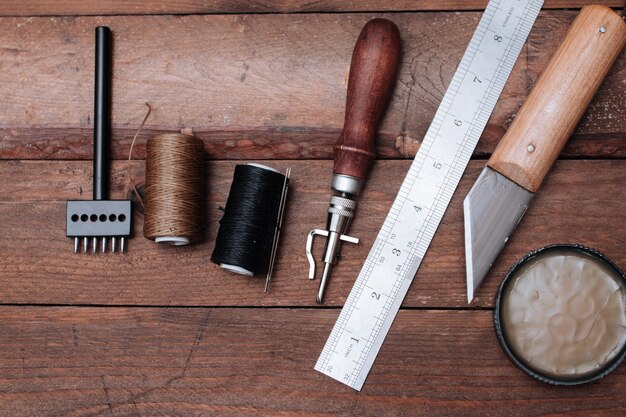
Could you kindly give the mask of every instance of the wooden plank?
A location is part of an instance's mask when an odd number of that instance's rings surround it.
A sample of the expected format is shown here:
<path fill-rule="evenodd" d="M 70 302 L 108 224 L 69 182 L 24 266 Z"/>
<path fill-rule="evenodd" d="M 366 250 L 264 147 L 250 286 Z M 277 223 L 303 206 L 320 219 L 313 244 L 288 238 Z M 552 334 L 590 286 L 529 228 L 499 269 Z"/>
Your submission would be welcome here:
<path fill-rule="evenodd" d="M 209 261 L 221 213 L 217 208 L 225 204 L 235 162 L 210 162 L 207 196 L 208 230 L 205 243 L 183 248 L 160 247 L 142 237 L 142 216 L 136 217 L 134 238 L 126 255 L 73 255 L 73 243 L 65 237 L 65 200 L 91 198 L 91 162 L 4 161 L 0 163 L 0 178 L 11 179 L 0 183 L 0 271 L 0 303 L 234 306 L 313 306 L 319 280 L 307 281 L 308 266 L 304 253 L 306 235 L 311 229 L 325 226 L 332 161 L 272 161 L 270 165 L 284 171 L 288 165 L 293 168 L 290 196 L 272 290 L 263 294 L 261 278 L 249 278 L 226 273 Z M 483 284 L 474 305 L 491 308 L 496 289 L 507 270 L 522 255 L 541 246 L 558 242 L 581 243 L 603 251 L 619 265 L 626 268 L 626 211 L 622 208 L 626 197 L 626 161 L 565 160 L 557 162 L 520 225 Z M 473 160 L 456 193 L 405 301 L 405 307 L 466 307 L 462 202 L 485 162 Z M 346 245 L 327 290 L 326 306 L 342 306 L 408 168 L 409 160 L 377 161 L 362 198 L 350 233 L 362 239 L 361 245 Z M 125 163 L 113 163 L 112 198 L 123 198 L 128 188 Z M 135 179 L 143 177 L 143 164 L 138 162 L 133 165 Z M 315 253 L 321 258 L 322 244 L 317 244 Z"/>
<path fill-rule="evenodd" d="M 626 412 L 622 394 L 626 385 L 626 367 L 622 366 L 609 376 L 595 383 L 577 387 L 552 387 L 526 376 L 506 358 L 495 340 L 491 311 L 400 311 L 362 392 L 357 392 L 313 370 L 313 366 L 338 312 L 333 310 L 251 309 L 81 308 L 62 308 L 2 307 L 0 311 L 0 399 L 5 413 L 14 417 L 51 415 L 76 416 L 130 416 L 153 415 L 216 416 L 431 416 L 617 416 Z"/>
<path fill-rule="evenodd" d="M 488 0 L 396 0 L 383 2 L 371 0 L 362 0 L 357 2 L 341 0 L 325 0 L 312 2 L 308 0 L 267 0 L 261 1 L 227 0 L 178 0 L 165 2 L 130 0 L 132 1 L 114 0 L 105 2 L 73 0 L 58 1 L 52 0 L 31 0 L 27 2 L 16 0 L 6 0 L 0 3 L 0 16 L 104 15 L 145 14 L 195 14 L 218 13 L 286 13 L 343 12 L 402 11 L 450 10 L 481 10 L 486 6 Z M 579 8 L 586 4 L 602 4 L 611 7 L 623 7 L 621 0 L 586 1 L 582 0 L 547 0 L 543 8 Z"/>
<path fill-rule="evenodd" d="M 359 30 L 373 14 L 307 14 L 303 15 L 141 16 L 58 18 L 0 18 L 0 89 L 5 93 L 0 108 L 0 159 L 88 159 L 91 155 L 93 52 L 93 27 L 108 23 L 115 33 L 115 57 L 113 107 L 114 158 L 126 158 L 131 138 L 145 112 L 145 101 L 156 109 L 147 124 L 148 132 L 192 129 L 203 139 L 212 159 L 329 158 L 343 123 L 347 74 L 352 49 Z M 413 157 L 481 14 L 476 12 L 456 13 L 441 12 L 386 15 L 398 23 L 403 37 L 403 59 L 396 88 L 380 132 L 378 154 L 385 158 Z M 560 41 L 575 11 L 543 11 L 531 36 L 529 50 L 520 58 L 475 154 L 489 155 L 526 97 L 530 85 Z M 626 83 L 626 55 L 622 55 L 563 154 L 569 156 L 626 157 Z M 136 155 L 145 155 L 140 146 Z"/>

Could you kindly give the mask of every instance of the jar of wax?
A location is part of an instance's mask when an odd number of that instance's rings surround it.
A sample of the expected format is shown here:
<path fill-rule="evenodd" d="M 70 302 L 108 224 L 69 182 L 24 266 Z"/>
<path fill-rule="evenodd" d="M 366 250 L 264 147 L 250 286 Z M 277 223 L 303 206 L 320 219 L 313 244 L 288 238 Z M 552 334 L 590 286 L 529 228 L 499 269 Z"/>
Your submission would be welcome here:
<path fill-rule="evenodd" d="M 588 382 L 604 377 L 621 363 L 626 353 L 626 278 L 616 265 L 602 254 L 592 249 L 578 245 L 552 245 L 527 254 L 509 272 L 502 283 L 496 299 L 495 324 L 498 339 L 504 351 L 515 364 L 530 375 L 544 382 L 560 385 L 574 385 Z"/>

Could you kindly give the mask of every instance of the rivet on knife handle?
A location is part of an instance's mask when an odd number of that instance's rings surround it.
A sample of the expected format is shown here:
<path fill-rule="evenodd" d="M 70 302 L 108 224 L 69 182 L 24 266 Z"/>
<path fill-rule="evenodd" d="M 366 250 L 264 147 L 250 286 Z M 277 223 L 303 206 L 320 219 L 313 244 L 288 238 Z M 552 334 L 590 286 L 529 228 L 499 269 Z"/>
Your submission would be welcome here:
<path fill-rule="evenodd" d="M 398 29 L 394 23 L 388 20 L 379 18 L 369 21 L 361 31 L 353 52 L 349 76 L 344 127 L 335 148 L 335 158 L 331 188 L 339 194 L 331 196 L 326 229 L 314 229 L 309 234 L 306 245 L 306 254 L 310 264 L 309 279 L 313 279 L 315 275 L 315 263 L 312 253 L 314 236 L 326 236 L 326 245 L 323 259 L 324 267 L 316 302 L 322 303 L 326 284 L 329 278 L 332 266 L 337 260 L 341 242 L 358 243 L 358 239 L 347 235 L 356 206 L 353 196 L 359 195 L 375 157 L 375 148 L 374 141 L 377 128 L 394 84 L 400 53 L 400 37 Z"/>
<path fill-rule="evenodd" d="M 526 210 L 531 200 L 581 118 L 597 90 L 626 43 L 626 24 L 619 15 L 607 7 L 592 5 L 583 8 L 498 146 L 477 181 L 464 201 L 467 286 L 468 303 L 472 301 L 474 294 Z"/>

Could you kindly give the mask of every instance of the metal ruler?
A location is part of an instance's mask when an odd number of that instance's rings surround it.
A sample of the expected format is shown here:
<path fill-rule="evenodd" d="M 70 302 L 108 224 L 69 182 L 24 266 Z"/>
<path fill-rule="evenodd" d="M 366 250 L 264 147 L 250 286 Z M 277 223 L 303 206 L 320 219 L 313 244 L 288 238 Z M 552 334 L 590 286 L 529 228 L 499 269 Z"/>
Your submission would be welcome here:
<path fill-rule="evenodd" d="M 541 8 L 544 0 L 491 0 L 484 13 L 412 164 L 321 354 L 316 364 L 315 369 L 357 390 L 361 389 L 455 190 Z"/>

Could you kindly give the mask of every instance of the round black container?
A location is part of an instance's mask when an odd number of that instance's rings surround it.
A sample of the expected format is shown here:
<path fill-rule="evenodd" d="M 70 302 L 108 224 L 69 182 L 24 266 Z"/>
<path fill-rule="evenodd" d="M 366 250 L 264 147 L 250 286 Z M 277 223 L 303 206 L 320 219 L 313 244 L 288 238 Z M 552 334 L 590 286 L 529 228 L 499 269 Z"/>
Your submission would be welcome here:
<path fill-rule="evenodd" d="M 510 269 L 502 283 L 497 294 L 494 320 L 497 337 L 502 348 L 510 359 L 520 368 L 533 377 L 547 383 L 557 385 L 575 385 L 590 382 L 602 378 L 615 369 L 623 360 L 626 355 L 626 343 L 622 346 L 618 353 L 600 366 L 597 370 L 589 371 L 576 375 L 559 376 L 550 374 L 534 366 L 516 351 L 509 335 L 507 335 L 505 311 L 506 295 L 510 292 L 509 288 L 519 276 L 523 275 L 524 267 L 537 260 L 539 256 L 550 256 L 558 253 L 569 252 L 577 253 L 592 260 L 611 273 L 622 290 L 622 294 L 626 294 L 626 278 L 623 273 L 614 263 L 601 253 L 593 249 L 581 245 L 563 244 L 558 244 L 541 248 L 527 254 Z"/>

